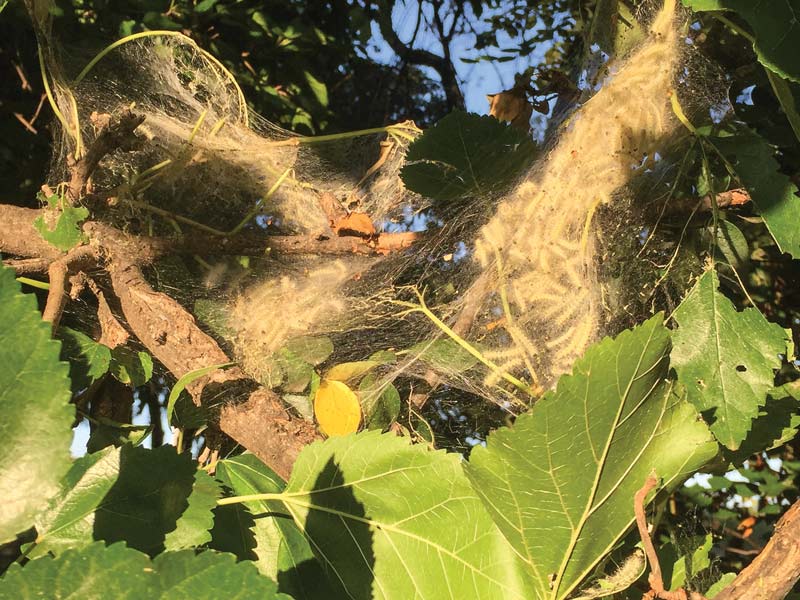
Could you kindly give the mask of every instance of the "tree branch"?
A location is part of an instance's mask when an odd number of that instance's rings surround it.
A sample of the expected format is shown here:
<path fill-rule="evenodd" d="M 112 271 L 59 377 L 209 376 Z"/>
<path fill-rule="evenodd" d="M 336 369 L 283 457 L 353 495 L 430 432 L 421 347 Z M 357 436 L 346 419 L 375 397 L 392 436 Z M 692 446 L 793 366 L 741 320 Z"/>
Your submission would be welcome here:
<path fill-rule="evenodd" d="M 800 578 L 800 500 L 798 500 L 788 510 L 777 523 L 774 533 L 762 552 L 746 568 L 741 571 L 734 581 L 715 596 L 713 600 L 745 600 L 758 598 L 760 600 L 781 600 L 786 597 Z"/>
<path fill-rule="evenodd" d="M 42 319 L 52 324 L 53 331 L 57 330 L 64 308 L 69 297 L 68 280 L 70 276 L 95 266 L 97 262 L 97 256 L 93 248 L 86 246 L 81 246 L 72 249 L 64 256 L 51 263 L 48 269 L 49 285 L 48 295 Z"/>
<path fill-rule="evenodd" d="M 379 10 L 370 10 L 371 16 L 377 23 L 382 36 L 389 46 L 404 62 L 433 68 L 440 76 L 449 109 L 465 109 L 464 98 L 459 85 L 455 68 L 449 57 L 448 40 L 441 39 L 446 56 L 440 56 L 427 50 L 411 48 L 402 42 L 393 27 L 391 15 L 394 2 L 381 2 Z"/>
<path fill-rule="evenodd" d="M 94 124 L 99 129 L 99 133 L 83 157 L 77 160 L 70 158 L 68 164 L 71 174 L 67 195 L 75 203 L 81 196 L 83 190 L 94 171 L 105 156 L 119 149 L 126 150 L 135 148 L 137 140 L 133 132 L 145 119 L 144 115 L 135 115 L 129 110 L 125 110 L 117 117 L 93 113 L 91 117 Z"/>

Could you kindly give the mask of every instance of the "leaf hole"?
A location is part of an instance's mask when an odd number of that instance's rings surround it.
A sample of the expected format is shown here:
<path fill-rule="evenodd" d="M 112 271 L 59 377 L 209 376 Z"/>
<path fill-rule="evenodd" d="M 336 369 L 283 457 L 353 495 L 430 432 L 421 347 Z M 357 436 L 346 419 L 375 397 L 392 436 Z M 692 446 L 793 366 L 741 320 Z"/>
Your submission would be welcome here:
<path fill-rule="evenodd" d="M 747 370 L 747 368 L 743 365 L 737 365 L 736 367 L 736 371 L 739 372 L 746 372 Z"/>

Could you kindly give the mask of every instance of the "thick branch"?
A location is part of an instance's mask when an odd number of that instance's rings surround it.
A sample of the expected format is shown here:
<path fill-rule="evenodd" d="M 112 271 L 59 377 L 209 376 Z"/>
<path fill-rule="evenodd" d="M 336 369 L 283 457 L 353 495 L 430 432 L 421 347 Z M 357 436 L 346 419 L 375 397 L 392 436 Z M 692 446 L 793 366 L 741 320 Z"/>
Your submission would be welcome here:
<path fill-rule="evenodd" d="M 107 258 L 107 270 L 129 327 L 146 348 L 178 378 L 201 367 L 230 362 L 228 358 L 215 341 L 198 327 L 193 316 L 168 295 L 153 291 L 129 253 L 130 245 L 124 234 L 106 226 L 95 230 L 95 242 L 102 247 Z M 220 429 L 251 451 L 281 476 L 288 477 L 295 459 L 302 448 L 317 437 L 313 424 L 289 415 L 276 395 L 270 390 L 260 387 L 237 367 L 199 380 L 188 389 L 195 401 L 208 407 L 223 405 L 220 417 Z"/>
<path fill-rule="evenodd" d="M 774 533 L 762 552 L 741 572 L 731 584 L 715 596 L 715 600 L 745 600 L 758 598 L 760 600 L 781 600 L 786 597 L 800 577 L 800 500 L 797 500 L 777 523 Z"/>
<path fill-rule="evenodd" d="M 0 205 L 0 252 L 5 256 L 11 255 L 20 257 L 45 259 L 51 262 L 62 256 L 61 252 L 43 239 L 33 225 L 35 219 L 43 212 L 39 210 L 19 207 L 11 205 Z"/>

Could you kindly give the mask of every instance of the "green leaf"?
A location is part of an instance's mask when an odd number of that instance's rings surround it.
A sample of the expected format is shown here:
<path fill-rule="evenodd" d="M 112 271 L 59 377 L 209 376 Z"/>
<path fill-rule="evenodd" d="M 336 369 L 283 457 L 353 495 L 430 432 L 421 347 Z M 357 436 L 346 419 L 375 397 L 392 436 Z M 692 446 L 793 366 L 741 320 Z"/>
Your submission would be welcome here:
<path fill-rule="evenodd" d="M 240 558 L 252 558 L 261 573 L 278 581 L 282 590 L 292 594 L 297 599 L 330 597 L 330 591 L 325 584 L 325 576 L 307 541 L 290 516 L 278 501 L 253 501 L 245 503 L 220 506 L 216 515 L 224 522 L 239 523 L 237 532 L 228 531 L 229 537 L 220 539 L 216 536 L 212 546 L 217 549 L 236 550 Z M 236 457 L 219 461 L 216 473 L 218 478 L 236 495 L 245 495 L 269 493 L 281 493 L 286 483 L 253 455 L 244 454 Z"/>
<path fill-rule="evenodd" d="M 473 367 L 478 362 L 476 358 L 452 339 L 441 338 L 433 340 L 420 342 L 407 350 L 408 354 L 415 356 L 420 360 L 439 370 L 451 372 L 463 372 Z"/>
<path fill-rule="evenodd" d="M 357 361 L 342 363 L 334 366 L 325 373 L 324 378 L 329 380 L 345 382 L 358 378 L 383 363 L 376 361 L 368 360 L 366 361 Z"/>
<path fill-rule="evenodd" d="M 796 226 L 800 219 L 800 198 L 796 197 L 797 186 L 785 175 L 779 172 L 779 164 L 775 158 L 775 148 L 760 136 L 744 127 L 738 127 L 735 135 L 724 137 L 708 138 L 732 165 L 742 183 L 747 189 L 754 204 L 781 251 L 789 253 L 796 258 L 800 258 L 800 228 Z"/>
<path fill-rule="evenodd" d="M 317 102 L 321 107 L 328 107 L 328 93 L 326 85 L 315 77 L 308 71 L 304 71 L 303 75 Z"/>
<path fill-rule="evenodd" d="M 235 363 L 223 363 L 200 368 L 196 369 L 185 374 L 179 379 L 173 387 L 169 395 L 166 410 L 167 423 L 171 423 L 175 405 L 180 395 L 185 389 L 189 385 L 198 379 L 216 370 L 228 367 Z"/>
<path fill-rule="evenodd" d="M 84 207 L 71 207 L 59 197 L 52 196 L 46 200 L 50 206 L 47 213 L 58 212 L 55 224 L 52 229 L 48 226 L 44 215 L 37 217 L 33 224 L 43 239 L 63 252 L 70 250 L 84 241 L 84 237 L 79 224 L 89 216 L 89 211 Z"/>
<path fill-rule="evenodd" d="M 750 252 L 747 240 L 742 232 L 732 223 L 726 220 L 722 220 L 717 223 L 716 236 L 713 255 L 715 260 L 726 264 L 737 270 L 744 268 L 749 261 Z M 708 227 L 708 237 L 713 240 L 714 236 L 714 225 Z"/>
<path fill-rule="evenodd" d="M 703 414 L 718 440 L 729 449 L 736 450 L 744 439 L 766 398 L 767 390 L 773 386 L 774 372 L 781 364 L 780 353 L 785 352 L 785 332 L 778 324 L 769 323 L 757 309 L 750 308 L 738 313 L 731 301 L 718 291 L 718 278 L 715 271 L 708 271 L 699 280 L 673 314 L 679 326 L 673 333 L 672 361 L 679 380 L 686 388 L 689 401 Z"/>
<path fill-rule="evenodd" d="M 364 422 L 367 428 L 372 429 L 384 430 L 396 420 L 401 408 L 401 400 L 399 392 L 391 382 L 380 381 L 374 374 L 370 373 L 361 380 L 358 392 L 364 416 Z"/>
<path fill-rule="evenodd" d="M 796 0 L 683 0 L 684 5 L 696 11 L 734 11 L 747 22 L 754 34 L 753 48 L 761 63 L 782 77 L 795 81 L 800 83 L 800 2 Z"/>
<path fill-rule="evenodd" d="M 86 335 L 80 332 L 62 325 L 58 330 L 58 338 L 62 341 L 61 358 L 69 363 L 71 385 L 73 394 L 88 387 L 108 372 L 111 361 L 111 349 L 104 345 L 96 342 Z"/>
<path fill-rule="evenodd" d="M 178 600 L 196 600 L 226 598 L 261 600 L 292 600 L 289 596 L 278 594 L 275 582 L 259 574 L 253 566 L 247 563 L 237 563 L 234 556 L 208 551 L 197 554 L 192 550 L 163 553 L 151 562 L 148 556 L 121 544 L 114 544 L 107 547 L 100 542 L 80 549 L 69 549 L 56 558 L 45 557 L 32 561 L 23 567 L 13 564 L 2 579 L 2 598 L 13 598 L 17 600 L 37 599 L 46 597 L 77 598 L 84 600 L 163 598 Z"/>
<path fill-rule="evenodd" d="M 752 427 L 746 438 L 735 452 L 725 451 L 725 457 L 732 465 L 740 465 L 753 454 L 778 447 L 792 440 L 797 434 L 797 429 L 800 425 L 800 388 L 798 382 L 792 382 L 768 391 L 766 404 L 759 412 L 757 417 L 752 423 Z"/>
<path fill-rule="evenodd" d="M 284 348 L 311 365 L 315 366 L 325 361 L 332 353 L 334 349 L 333 344 L 329 338 L 324 336 L 305 336 L 294 338 L 286 342 Z"/>
<path fill-rule="evenodd" d="M 100 451 L 83 456 L 75 461 L 61 483 L 61 491 L 53 500 L 47 510 L 40 514 L 36 522 L 37 534 L 36 545 L 28 555 L 32 558 L 50 552 L 57 554 L 66 549 L 85 546 L 93 541 L 94 513 L 116 481 L 119 472 L 120 448 L 108 447 Z"/>
<path fill-rule="evenodd" d="M 678 550 L 672 542 L 667 544 L 658 550 L 659 561 L 662 569 L 665 588 L 673 591 L 686 585 L 689 579 L 694 577 L 701 571 L 709 567 L 710 563 L 709 553 L 713 544 L 713 536 L 709 535 L 692 538 L 687 546 Z"/>
<path fill-rule="evenodd" d="M 591 573 L 634 523 L 632 498 L 653 471 L 669 490 L 713 457 L 718 449 L 706 426 L 698 420 L 694 408 L 674 392 L 668 376 L 669 335 L 660 313 L 640 326 L 592 346 L 575 365 L 573 374 L 561 377 L 556 390 L 545 395 L 529 412 L 518 417 L 513 427 L 500 429 L 489 435 L 487 448 L 475 447 L 466 468 L 473 485 L 501 530 L 524 560 L 536 583 L 536 598 L 556 600 L 566 597 Z"/>
<path fill-rule="evenodd" d="M 725 573 L 703 594 L 710 600 L 714 600 L 712 599 L 736 579 L 737 575 L 736 573 Z"/>
<path fill-rule="evenodd" d="M 153 368 L 152 358 L 147 352 L 139 351 L 137 352 L 126 346 L 117 346 L 111 350 L 111 361 L 109 369 L 112 375 L 121 382 L 136 387 L 143 385 L 152 378 Z"/>
<path fill-rule="evenodd" d="M 199 1 L 193 10 L 198 13 L 203 13 L 209 11 L 216 4 L 218 0 L 203 0 Z"/>
<path fill-rule="evenodd" d="M 463 474 L 460 456 L 413 445 L 394 435 L 369 431 L 358 434 L 333 438 L 306 446 L 299 456 L 282 499 L 285 509 L 301 527 L 320 561 L 325 565 L 329 581 L 340 592 L 332 597 L 399 599 L 418 598 L 499 598 L 510 600 L 533 597 L 519 560 L 492 522 Z"/>
<path fill-rule="evenodd" d="M 178 455 L 172 446 L 164 446 L 153 450 L 127 445 L 117 449 L 109 448 L 99 453 L 88 455 L 77 461 L 66 477 L 61 490 L 49 509 L 37 522 L 38 539 L 31 555 L 39 555 L 47 551 L 58 552 L 70 547 L 85 546 L 95 540 L 103 540 L 109 543 L 122 540 L 132 547 L 151 554 L 159 553 L 164 547 L 165 534 L 175 529 L 179 517 L 185 512 L 194 481 L 196 464 L 188 453 Z"/>
<path fill-rule="evenodd" d="M 283 390 L 290 393 L 299 393 L 306 390 L 311 381 L 314 370 L 312 365 L 307 362 L 302 358 L 286 348 L 281 348 L 277 354 L 276 359 L 285 376 L 282 386 Z"/>
<path fill-rule="evenodd" d="M 188 506 L 177 521 L 176 529 L 168 533 L 165 538 L 165 550 L 172 551 L 201 546 L 211 540 L 211 530 L 214 524 L 213 511 L 217 501 L 222 495 L 221 485 L 205 471 L 198 469 L 194 475 L 194 484 L 188 500 Z"/>
<path fill-rule="evenodd" d="M 524 133 L 491 117 L 455 111 L 440 121 L 410 145 L 406 154 L 406 162 L 400 173 L 403 182 L 408 189 L 442 203 L 460 200 L 466 197 L 496 195 L 508 190 L 531 164 L 535 155 L 535 145 Z"/>
<path fill-rule="evenodd" d="M 74 409 L 69 403 L 71 395 L 67 364 L 59 361 L 60 343 L 51 339 L 51 324 L 42 322 L 35 296 L 21 293 L 13 270 L 0 266 L 0 415 L 0 499 L 0 543 L 12 540 L 16 535 L 32 526 L 35 516 L 59 490 L 59 481 L 69 469 Z"/>

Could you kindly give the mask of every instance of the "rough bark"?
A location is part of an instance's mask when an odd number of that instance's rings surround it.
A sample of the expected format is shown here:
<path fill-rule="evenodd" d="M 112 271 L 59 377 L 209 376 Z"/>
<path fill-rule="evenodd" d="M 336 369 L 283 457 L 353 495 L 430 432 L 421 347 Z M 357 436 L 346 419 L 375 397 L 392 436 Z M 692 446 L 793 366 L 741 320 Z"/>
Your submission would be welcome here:
<path fill-rule="evenodd" d="M 773 536 L 761 552 L 750 565 L 743 569 L 732 583 L 715 596 L 713 600 L 781 600 L 786 597 L 800 578 L 800 500 L 793 504 L 777 523 Z"/>

